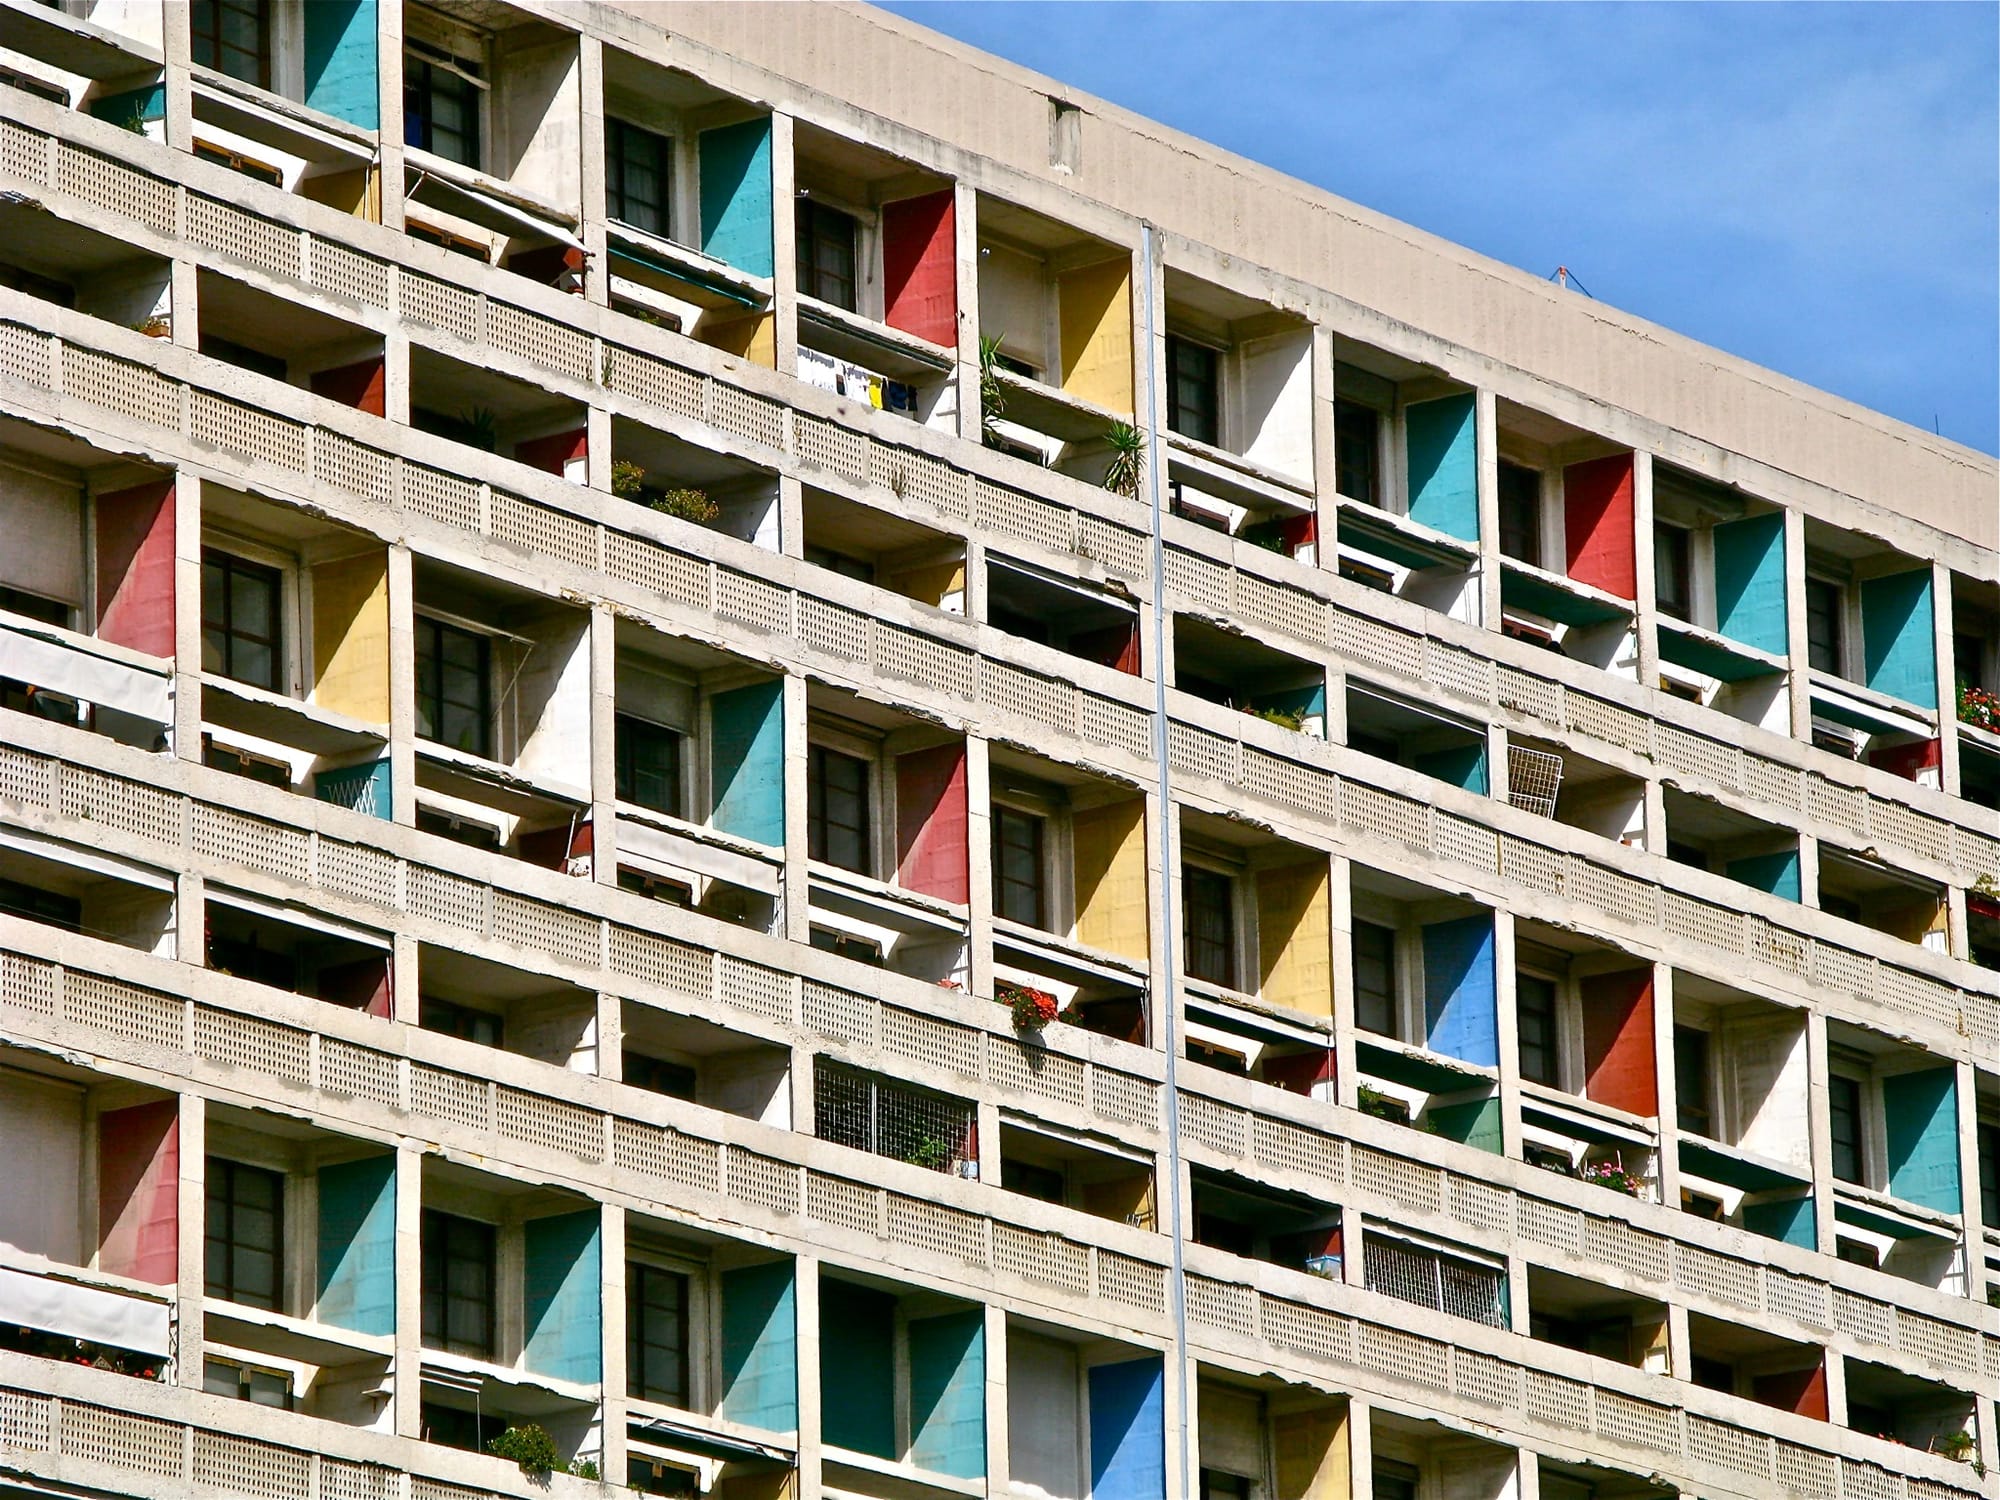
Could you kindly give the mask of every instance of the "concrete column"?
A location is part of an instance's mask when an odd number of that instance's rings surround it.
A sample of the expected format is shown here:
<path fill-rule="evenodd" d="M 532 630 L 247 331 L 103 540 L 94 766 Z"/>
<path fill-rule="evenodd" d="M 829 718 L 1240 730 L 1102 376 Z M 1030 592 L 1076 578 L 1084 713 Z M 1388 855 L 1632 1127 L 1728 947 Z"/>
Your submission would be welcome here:
<path fill-rule="evenodd" d="M 587 258 L 584 285 L 584 298 L 595 305 L 608 305 L 610 269 L 606 235 L 604 70 L 602 40 L 587 33 L 579 33 L 580 135 L 579 147 L 581 232 Z"/>
<path fill-rule="evenodd" d="M 1177 877 L 1179 840 L 1179 818 L 1169 808 L 1166 846 L 1162 849 L 1160 797 L 1156 789 L 1145 792 L 1145 836 L 1148 870 L 1148 910 L 1154 916 L 1149 928 L 1150 1011 L 1147 1036 L 1154 1047 L 1162 1044 L 1168 1007 L 1176 1007 L 1174 1014 L 1179 1016 L 1180 996 L 1176 970 L 1180 950 Z M 1174 961 L 1169 962 L 1169 936 Z M 1167 1221 L 1162 1201 L 1162 1222 Z"/>
<path fill-rule="evenodd" d="M 1637 674 L 1640 685 L 1657 689 L 1659 682 L 1658 618 L 1655 582 L 1653 476 L 1652 453 L 1640 448 L 1633 455 L 1634 493 L 1634 545 L 1637 603 L 1635 626 L 1637 634 Z"/>
<path fill-rule="evenodd" d="M 173 490 L 175 554 L 173 701 L 172 738 L 177 758 L 198 762 L 202 757 L 202 692 L 200 678 L 202 659 L 202 583 L 201 550 L 202 479 L 183 470 L 176 477 Z"/>
<path fill-rule="evenodd" d="M 392 1018 L 413 1026 L 420 1025 L 421 960 L 419 939 L 405 931 L 397 931 L 391 935 Z"/>
<path fill-rule="evenodd" d="M 166 4 L 161 6 L 162 24 L 162 47 L 165 64 L 164 83 L 164 126 L 166 143 L 176 149 L 186 151 L 193 149 L 191 77 L 188 71 L 191 59 L 191 4 Z"/>
<path fill-rule="evenodd" d="M 1475 390 L 1475 442 L 1479 555 L 1477 588 L 1478 612 L 1475 623 L 1489 629 L 1498 629 L 1501 618 L 1501 570 L 1499 558 L 1497 403 L 1494 391 L 1483 387 Z"/>
<path fill-rule="evenodd" d="M 968 815 L 967 830 L 969 959 L 968 990 L 975 995 L 992 995 L 994 978 L 993 939 L 994 926 L 989 742 L 981 737 L 968 736 L 965 744 Z M 982 1143 L 997 1144 L 997 1139 L 985 1136 L 982 1122 Z"/>
<path fill-rule="evenodd" d="M 1521 1449 L 1516 1451 L 1516 1464 L 1512 1488 L 1516 1500 L 1540 1500 L 1540 1481 L 1539 1458 L 1533 1450 Z"/>
<path fill-rule="evenodd" d="M 595 997 L 596 1007 L 595 1029 L 598 1040 L 596 1052 L 598 1076 L 617 1081 L 622 1080 L 622 998 L 614 993 L 598 992 Z"/>
<path fill-rule="evenodd" d="M 799 1255 L 795 1263 L 795 1292 L 798 1362 L 797 1367 L 799 1439 L 798 1466 L 795 1495 L 817 1496 L 823 1493 L 821 1456 L 822 1396 L 818 1357 L 820 1320 L 819 1279 L 820 1261 L 816 1256 Z"/>
<path fill-rule="evenodd" d="M 1197 1364 L 1191 1349 L 1170 1345 L 1164 1352 L 1163 1375 L 1174 1377 L 1176 1360 L 1183 1366 L 1179 1378 L 1164 1378 L 1162 1403 L 1165 1450 L 1165 1493 L 1168 1500 L 1198 1500 L 1200 1439 Z M 1184 1443 L 1188 1458 L 1186 1475 L 1182 1474 L 1181 1455 Z"/>
<path fill-rule="evenodd" d="M 1334 334 L 1330 328 L 1316 324 L 1311 328 L 1310 373 L 1312 399 L 1311 434 L 1319 567 L 1337 572 L 1336 538 L 1337 534 L 1337 471 L 1334 441 L 1335 382 Z"/>
<path fill-rule="evenodd" d="M 1850 1419 L 1844 1359 L 1835 1349 L 1827 1348 L 1823 1354 L 1829 1424 L 1845 1427 Z"/>
<path fill-rule="evenodd" d="M 175 907 L 174 911 L 175 943 L 174 953 L 178 961 L 198 968 L 205 966 L 205 879 L 199 874 L 183 871 L 175 874 Z"/>
<path fill-rule="evenodd" d="M 179 1171 L 177 1193 L 177 1274 L 178 1356 L 175 1369 L 176 1382 L 182 1387 L 200 1389 L 204 1380 L 204 1330 L 206 1189 L 205 1099 L 198 1094 L 182 1093 L 177 1096 Z M 287 1306 L 281 1294 L 280 1307 Z"/>
<path fill-rule="evenodd" d="M 1816 1243 L 1822 1252 L 1831 1253 L 1836 1245 L 1830 1141 L 1828 1028 L 1825 1014 L 1814 1009 L 1806 1014 L 1807 1054 L 1809 1086 L 1808 1109 Z"/>
<path fill-rule="evenodd" d="M 599 1473 L 610 1483 L 622 1483 L 626 1470 L 626 1440 L 629 1373 L 627 1367 L 626 1211 L 617 1205 L 601 1204 L 600 1238 L 603 1394 L 600 1409 L 600 1434 Z"/>
<path fill-rule="evenodd" d="M 773 308 L 776 320 L 774 335 L 776 368 L 782 373 L 796 373 L 798 344 L 795 221 L 794 121 L 792 115 L 774 110 L 771 121 L 772 209 L 774 243 Z"/>
<path fill-rule="evenodd" d="M 416 701 L 413 555 L 407 544 L 396 544 L 387 549 L 387 582 L 389 617 L 391 812 L 395 822 L 409 825 L 415 821 L 415 771 Z"/>
<path fill-rule="evenodd" d="M 1788 656 L 1791 666 L 1789 677 L 1790 690 L 1791 732 L 1794 738 L 1809 742 L 1811 737 L 1811 714 L 1806 615 L 1804 513 L 1795 507 L 1783 511 L 1783 535 Z"/>
<path fill-rule="evenodd" d="M 1966 1295 L 1976 1304 L 1984 1304 L 1987 1283 L 1992 1279 L 1981 1252 L 1982 1212 L 1977 1149 L 1978 1108 L 1976 1071 L 1970 1062 L 1962 1060 L 1955 1062 L 1954 1086 L 1961 1192 L 1960 1212 L 1965 1230 L 1963 1241 L 1966 1247 L 1967 1275 Z"/>
<path fill-rule="evenodd" d="M 994 1498 L 1010 1494 L 1010 1437 L 1008 1404 L 1007 1319 L 1004 1309 L 987 1303 L 983 1308 L 984 1363 L 985 1369 L 984 1406 L 986 1438 L 986 1493 Z"/>
<path fill-rule="evenodd" d="M 779 550 L 788 556 L 803 557 L 803 484 L 797 477 L 789 474 L 781 474 L 778 479 L 778 528 Z"/>
<path fill-rule="evenodd" d="M 1814 834 L 1802 832 L 1799 836 L 1799 854 L 1800 902 L 1804 906 L 1817 908 L 1819 902 L 1820 880 L 1820 840 Z"/>
<path fill-rule="evenodd" d="M 1673 1065 L 1673 1036 L 1674 1014 L 1673 971 L 1668 963 L 1657 962 L 1652 965 L 1653 985 L 1653 1043 L 1655 1058 L 1659 1136 L 1658 1171 L 1662 1201 L 1671 1208 L 1680 1205 L 1680 1180 L 1676 1132 L 1678 1115 L 1677 1082 Z"/>
<path fill-rule="evenodd" d="M 794 943 L 810 942 L 809 885 L 807 869 L 807 685 L 803 676 L 789 675 L 783 680 L 782 705 L 785 750 L 784 801 L 785 849 L 783 859 L 782 909 L 779 926 L 783 936 Z"/>
<path fill-rule="evenodd" d="M 1352 937 L 1353 926 L 1352 905 L 1351 862 L 1345 856 L 1333 855 L 1329 891 L 1329 910 L 1332 927 L 1331 970 L 1333 1015 L 1335 1023 L 1335 1099 L 1344 1106 L 1355 1107 L 1358 1096 L 1358 1068 L 1355 1025 Z"/>
<path fill-rule="evenodd" d="M 383 335 L 384 388 L 384 414 L 386 420 L 407 425 L 410 420 L 412 389 L 411 360 L 411 344 L 407 336 L 399 332 L 390 332 Z"/>
<path fill-rule="evenodd" d="M 1508 756 L 1508 732 L 1500 724 L 1490 724 L 1485 727 L 1486 752 L 1488 765 L 1489 795 L 1494 801 L 1509 802 L 1511 795 L 1511 783 Z"/>
<path fill-rule="evenodd" d="M 1373 1467 L 1371 1407 L 1365 1398 L 1349 1396 L 1347 1406 L 1347 1445 L 1349 1464 L 1349 1495 L 1356 1498 L 1373 1496 L 1372 1471 Z"/>
<path fill-rule="evenodd" d="M 592 607 L 589 629 L 591 687 L 589 740 L 590 746 L 589 782 L 591 802 L 590 813 L 593 847 L 593 878 L 597 884 L 617 885 L 615 714 L 616 618 L 609 606 L 601 603 Z"/>
<path fill-rule="evenodd" d="M 395 1167 L 395 1351 L 393 1367 L 394 1431 L 403 1437 L 421 1436 L 421 1268 L 422 1150 L 412 1145 L 398 1146 Z"/>
<path fill-rule="evenodd" d="M 1666 1308 L 1667 1324 L 1669 1373 L 1673 1379 L 1692 1380 L 1692 1359 L 1688 1310 L 1684 1304 L 1669 1301 Z"/>
<path fill-rule="evenodd" d="M 958 320 L 957 362 L 954 373 L 958 394 L 959 435 L 967 441 L 980 442 L 982 429 L 979 389 L 979 256 L 977 246 L 977 192 L 969 185 L 960 181 L 953 186 Z"/>
<path fill-rule="evenodd" d="M 614 451 L 612 413 L 604 406 L 592 405 L 586 409 L 585 429 L 586 437 L 586 483 L 592 489 L 606 493 L 610 492 Z"/>
<path fill-rule="evenodd" d="M 1956 681 L 1953 642 L 1952 570 L 1942 562 L 1932 562 L 1932 591 L 1940 740 L 1940 786 L 1956 796 L 1960 785 L 1959 748 L 1957 736 Z M 1959 944 L 1954 943 L 1953 952 L 1965 951 Z"/>
<path fill-rule="evenodd" d="M 1505 1000 L 1496 1007 L 1496 1035 L 1503 1154 L 1511 1160 L 1522 1160 L 1523 1146 L 1521 1131 L 1518 1015 L 1515 1000 L 1516 938 L 1513 912 L 1498 908 L 1493 912 L 1495 965 L 1499 995 Z M 1516 1322 L 1525 1317 L 1524 1299 L 1516 1299 Z M 1522 1274 L 1522 1268 L 1510 1266 L 1510 1282 Z M 1516 1330 L 1525 1332 L 1525 1322 Z"/>
<path fill-rule="evenodd" d="M 376 6 L 378 26 L 378 65 L 379 156 L 381 221 L 385 227 L 400 231 L 405 227 L 404 209 L 405 201 L 403 88 L 403 6 L 391 4 Z"/>

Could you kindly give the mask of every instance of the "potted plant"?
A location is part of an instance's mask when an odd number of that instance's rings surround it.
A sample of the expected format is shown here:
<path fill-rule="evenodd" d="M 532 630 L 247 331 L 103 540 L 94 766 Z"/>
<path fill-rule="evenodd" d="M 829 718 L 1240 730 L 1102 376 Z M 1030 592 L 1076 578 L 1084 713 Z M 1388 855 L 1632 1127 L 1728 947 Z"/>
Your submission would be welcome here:
<path fill-rule="evenodd" d="M 611 468 L 611 492 L 617 497 L 635 501 L 641 497 L 647 470 L 642 466 L 629 460 L 619 459 L 613 461 Z"/>
<path fill-rule="evenodd" d="M 1115 421 L 1105 432 L 1104 441 L 1111 450 L 1111 457 L 1104 476 L 1103 488 L 1129 498 L 1137 495 L 1142 474 L 1146 440 L 1144 432 L 1130 424 Z"/>
<path fill-rule="evenodd" d="M 1407 1126 L 1410 1122 L 1410 1110 L 1406 1103 L 1395 1096 L 1376 1089 L 1363 1083 L 1358 1089 L 1357 1106 L 1362 1112 L 1372 1117 Z"/>
<path fill-rule="evenodd" d="M 1276 707 L 1256 707 L 1246 706 L 1245 713 L 1294 732 L 1303 732 L 1307 715 L 1304 709 L 1293 710 Z"/>
<path fill-rule="evenodd" d="M 1960 682 L 1957 691 L 1957 714 L 1960 721 L 1990 732 L 2000 732 L 2000 694 Z"/>
<path fill-rule="evenodd" d="M 908 1164 L 939 1172 L 948 1170 L 952 1157 L 950 1147 L 944 1139 L 933 1135 L 925 1134 L 908 1145 L 903 1160 Z"/>
<path fill-rule="evenodd" d="M 1058 1017 L 1060 1007 L 1054 994 L 1048 991 L 1006 980 L 997 980 L 995 999 L 1010 1008 L 1013 1024 L 1017 1030 L 1038 1033 Z"/>
<path fill-rule="evenodd" d="M 532 1479 L 541 1479 L 551 1473 L 561 1461 L 554 1441 L 544 1428 L 531 1422 L 510 1426 L 487 1445 L 488 1451 L 496 1456 L 516 1462 L 522 1473 Z"/>
<path fill-rule="evenodd" d="M 998 377 L 1002 335 L 980 335 L 978 351 L 982 441 L 986 447 L 998 447 L 998 442 L 994 429 L 996 422 L 1004 416 L 1006 408 L 1005 391 Z"/>
<path fill-rule="evenodd" d="M 719 507 L 708 496 L 704 490 L 693 488 L 675 488 L 652 493 L 646 497 L 646 504 L 655 512 L 703 525 L 712 524 L 720 516 Z"/>
<path fill-rule="evenodd" d="M 1641 1177 L 1624 1169 L 1621 1159 L 1587 1162 L 1580 1173 L 1581 1180 L 1636 1198 L 1642 1195 L 1645 1185 Z"/>

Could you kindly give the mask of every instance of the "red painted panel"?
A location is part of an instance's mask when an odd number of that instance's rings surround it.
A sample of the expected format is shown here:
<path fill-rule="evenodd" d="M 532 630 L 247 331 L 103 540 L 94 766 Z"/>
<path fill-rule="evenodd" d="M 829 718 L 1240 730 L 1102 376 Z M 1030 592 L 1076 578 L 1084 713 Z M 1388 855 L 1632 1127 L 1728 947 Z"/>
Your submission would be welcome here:
<path fill-rule="evenodd" d="M 950 349 L 957 345 L 956 260 L 954 193 L 948 189 L 922 197 L 895 201 L 882 206 L 882 226 L 886 324 Z"/>
<path fill-rule="evenodd" d="M 381 357 L 317 372 L 311 378 L 311 388 L 315 394 L 378 417 L 385 416 L 385 362 Z"/>
<path fill-rule="evenodd" d="M 1564 471 L 1565 519 L 1568 576 L 1628 600 L 1636 598 L 1636 572 L 1633 461 L 1629 453 L 1570 465 Z"/>
<path fill-rule="evenodd" d="M 1902 778 L 1915 781 L 1922 772 L 1939 770 L 1941 763 L 1941 742 L 1936 740 L 1924 740 L 1867 752 L 1867 758 L 1870 764 Z"/>
<path fill-rule="evenodd" d="M 515 446 L 514 455 L 517 460 L 538 469 L 560 476 L 568 462 L 585 457 L 588 435 L 584 428 L 545 437 L 518 442 Z"/>
<path fill-rule="evenodd" d="M 1310 1095 L 1317 1084 L 1331 1082 L 1335 1075 L 1335 1052 L 1327 1050 L 1266 1057 L 1261 1061 L 1260 1070 L 1263 1082 L 1291 1092 Z"/>
<path fill-rule="evenodd" d="M 1752 1384 L 1753 1398 L 1761 1403 L 1821 1421 L 1829 1420 L 1825 1370 L 1822 1364 L 1807 1369 L 1754 1376 Z"/>
<path fill-rule="evenodd" d="M 1653 1029 L 1653 983 L 1650 969 L 1587 977 L 1580 982 L 1580 997 L 1583 1010 L 1587 1098 L 1644 1117 L 1656 1116 L 1659 1111 Z"/>
<path fill-rule="evenodd" d="M 105 1271 L 156 1284 L 173 1284 L 178 1275 L 178 1109 L 176 1100 L 169 1099 L 104 1113 L 99 1119 L 99 1218 L 100 1264 Z"/>
<path fill-rule="evenodd" d="M 96 496 L 98 636 L 106 641 L 158 656 L 174 655 L 175 565 L 175 500 L 172 480 Z"/>
<path fill-rule="evenodd" d="M 393 1017 L 393 991 L 389 956 L 384 955 L 323 967 L 317 975 L 318 998 L 335 1005 L 362 1011 L 372 1016 L 387 1018 Z"/>
<path fill-rule="evenodd" d="M 967 834 L 968 812 L 964 746 L 948 744 L 902 755 L 897 760 L 897 804 L 898 882 L 905 888 L 953 902 L 969 900 Z"/>
<path fill-rule="evenodd" d="M 1066 646 L 1074 654 L 1131 675 L 1140 673 L 1140 654 L 1139 629 L 1135 618 L 1132 623 L 1116 625 L 1093 631 L 1080 632 L 1070 638 Z"/>

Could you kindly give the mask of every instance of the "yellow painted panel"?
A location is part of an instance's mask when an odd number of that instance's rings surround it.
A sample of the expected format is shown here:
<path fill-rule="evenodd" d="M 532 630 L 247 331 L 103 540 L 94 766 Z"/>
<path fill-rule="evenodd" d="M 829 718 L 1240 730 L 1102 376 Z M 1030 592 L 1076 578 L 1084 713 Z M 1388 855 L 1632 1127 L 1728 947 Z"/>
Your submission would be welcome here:
<path fill-rule="evenodd" d="M 948 594 L 964 590 L 964 564 L 957 562 L 945 562 L 907 569 L 884 576 L 884 584 L 909 598 L 934 606 L 938 606 Z"/>
<path fill-rule="evenodd" d="M 355 170 L 305 177 L 298 186 L 301 195 L 370 222 L 381 222 L 379 176 L 374 168 L 359 168 Z"/>
<path fill-rule="evenodd" d="M 1329 871 L 1324 859 L 1298 865 L 1261 871 L 1257 874 L 1261 991 L 1265 1003 L 1317 1017 L 1332 1016 L 1332 959 L 1330 925 Z"/>
<path fill-rule="evenodd" d="M 1132 799 L 1075 814 L 1073 825 L 1077 911 L 1077 938 L 1081 943 L 1143 962 L 1149 958 L 1149 908 L 1143 798 Z"/>
<path fill-rule="evenodd" d="M 1946 909 L 1943 902 L 1928 898 L 1919 898 L 1905 905 L 1877 907 L 1883 929 L 1906 941 L 1921 943 L 1930 932 L 1943 932 L 1946 927 Z"/>
<path fill-rule="evenodd" d="M 1345 1410 L 1329 1406 L 1272 1415 L 1273 1443 L 1276 1460 L 1276 1500 L 1351 1500 L 1351 1478 Z"/>
<path fill-rule="evenodd" d="M 386 552 L 375 551 L 314 566 L 312 573 L 315 678 L 313 700 L 319 706 L 372 723 L 389 722 L 389 613 Z"/>
<path fill-rule="evenodd" d="M 1156 1226 L 1152 1176 L 1148 1172 L 1083 1185 L 1082 1196 L 1086 1212 L 1149 1230 Z"/>
<path fill-rule="evenodd" d="M 697 325 L 696 336 L 710 346 L 769 368 L 776 368 L 775 314 L 765 313 L 744 316 L 720 322 L 704 316 Z"/>
<path fill-rule="evenodd" d="M 1070 394 L 1114 412 L 1128 414 L 1134 410 L 1133 384 L 1134 378 L 1130 261 L 1122 258 L 1059 273 L 1058 286 L 1062 388 Z"/>

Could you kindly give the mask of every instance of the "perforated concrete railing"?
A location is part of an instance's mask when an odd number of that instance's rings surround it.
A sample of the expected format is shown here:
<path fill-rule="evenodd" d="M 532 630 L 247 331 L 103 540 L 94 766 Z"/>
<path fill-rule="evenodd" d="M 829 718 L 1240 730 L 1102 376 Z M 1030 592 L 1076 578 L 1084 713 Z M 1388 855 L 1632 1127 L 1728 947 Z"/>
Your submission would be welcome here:
<path fill-rule="evenodd" d="M 455 284 L 332 238 L 258 214 L 23 123 L 0 120 L 0 168 L 169 234 L 277 276 L 404 317 L 420 338 L 425 327 L 777 450 L 863 485 L 875 484 L 966 525 L 1093 559 L 1135 579 L 1147 571 L 1145 531 L 1093 513 L 1114 502 L 1094 493 L 1086 508 L 996 481 L 918 450 L 795 408 L 695 369 L 507 301 L 490 290 Z M 1739 747 L 1740 727 L 1716 714 L 1712 733 L 1671 722 L 1686 706 L 1659 698 L 1660 715 L 1636 710 L 1490 658 L 1472 631 L 1460 645 L 1402 629 L 1339 601 L 1345 586 L 1315 571 L 1312 588 L 1260 577 L 1169 544 L 1168 584 L 1177 602 L 1251 623 L 1447 693 L 1487 714 L 1503 708 L 1540 721 L 1553 733 L 1584 737 L 1640 754 L 1719 793 L 1780 807 L 1807 825 L 1958 872 L 1966 882 L 2000 870 L 2000 837 Z M 252 183 L 236 191 L 298 209 L 296 201 Z M 356 472 L 343 487 L 367 494 L 371 474 Z M 1038 487 L 1061 491 L 1071 482 L 1044 474 Z M 90 130 L 94 124 L 63 116 L 63 127 Z M 369 232 L 347 222 L 348 235 Z"/>
<path fill-rule="evenodd" d="M 991 1275 L 1010 1296 L 1037 1306 L 1047 1290 L 1117 1308 L 1116 1317 L 1155 1337 L 1167 1333 L 1165 1267 L 1157 1260 L 811 1167 L 687 1129 L 636 1119 L 176 995 L 21 954 L 0 955 L 0 1008 L 10 1029 L 65 1046 L 96 1035 L 314 1090 L 317 1118 L 369 1125 L 354 1106 L 372 1104 L 396 1111 L 394 1132 L 408 1133 L 410 1119 L 479 1132 L 483 1153 L 533 1169 L 535 1153 L 592 1170 L 563 1174 L 574 1186 L 611 1188 L 660 1212 L 703 1220 L 728 1203 L 727 1215 L 836 1254 L 840 1230 L 860 1237 L 868 1254 L 922 1257 Z M 1945 1496 L 1970 1492 L 1930 1476 L 1827 1453 L 1728 1420 L 1507 1357 L 1489 1340 L 1431 1339 L 1368 1315 L 1370 1295 L 1342 1289 L 1362 1310 L 1349 1312 L 1196 1271 L 1188 1280 L 1191 1344 L 1201 1352 L 1203 1327 L 1224 1335 L 1213 1351 L 1241 1358 L 1241 1339 L 1259 1339 L 1272 1353 L 1272 1364 L 1345 1387 L 1359 1370 L 1397 1394 L 1450 1393 L 1476 1403 L 1531 1444 L 1538 1435 L 1607 1437 L 1696 1476 L 1720 1468 L 1739 1489 L 1747 1476 L 1802 1496 Z M 1631 1384 L 1677 1398 L 1684 1388 L 1659 1378 L 1633 1375 Z M 1367 1161 L 1355 1147 L 1357 1178 L 1402 1164 Z M 1506 1349 L 1533 1350 L 1525 1340 L 1505 1334 Z M 676 1103 L 659 1109 L 699 1117 Z"/>
<path fill-rule="evenodd" d="M 1075 759 L 1117 750 L 1139 767 L 1150 757 L 1149 714 L 1126 702 L 989 658 L 947 638 L 761 578 L 736 567 L 369 447 L 342 433 L 250 405 L 26 324 L 0 322 L 0 372 L 144 423 L 173 430 L 368 500 L 385 501 L 467 535 L 491 536 L 707 614 L 733 619 L 841 663 L 901 681 L 914 700 L 937 696 L 955 714 L 1008 713 L 1071 742 Z M 1373 788 L 1310 761 L 1319 743 L 1300 737 L 1284 756 L 1188 722 L 1170 726 L 1170 762 L 1181 776 L 1213 784 L 1212 795 L 1232 807 L 1246 795 L 1311 822 L 1313 837 L 1334 826 L 1362 829 L 1479 881 L 1499 899 L 1522 886 L 1610 919 L 1613 942 L 1633 927 L 1659 941 L 1707 949 L 1728 978 L 1742 961 L 1819 994 L 1880 1007 L 1938 1034 L 2000 1047 L 2000 999 L 1798 931 L 1764 916 L 1693 897 L 1394 792 Z"/>
<path fill-rule="evenodd" d="M 392 908 L 583 971 L 585 981 L 612 990 L 620 977 L 783 1026 L 801 1024 L 811 1033 L 930 1073 L 938 1082 L 981 1080 L 1008 1096 L 1125 1136 L 1158 1128 L 1157 1087 L 1150 1079 L 987 1032 L 488 884 L 308 830 L 288 827 L 19 747 L 0 747 L 0 796 L 141 837 L 230 866 L 242 865 L 309 887 Z M 1948 1380 L 1981 1387 L 1978 1331 L 1811 1278 L 1595 1215 L 1220 1099 L 1184 1091 L 1181 1130 L 1190 1147 L 1252 1176 L 1292 1173 L 1338 1202 L 1358 1194 L 1450 1233 L 1516 1237 L 1554 1265 L 1602 1265 L 1674 1289 L 1678 1298 L 1729 1315 L 1769 1315 L 1812 1335 L 1833 1329 L 1920 1362 Z M 348 1093 L 388 1101 L 393 1081 L 379 1066 L 369 1072 L 342 1042 L 318 1060 Z M 283 1045 L 286 1077 L 307 1069 L 311 1043 L 297 1037 Z M 227 1033 L 221 1011 L 195 1022 L 197 1038 Z M 451 1096 L 453 1085 L 426 1083 L 439 1098 Z"/>

